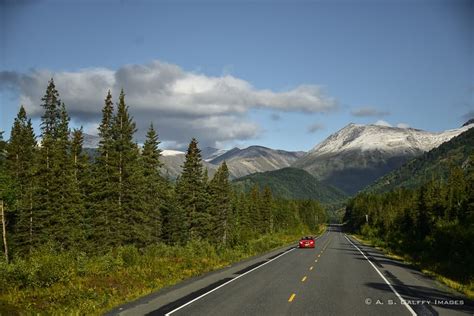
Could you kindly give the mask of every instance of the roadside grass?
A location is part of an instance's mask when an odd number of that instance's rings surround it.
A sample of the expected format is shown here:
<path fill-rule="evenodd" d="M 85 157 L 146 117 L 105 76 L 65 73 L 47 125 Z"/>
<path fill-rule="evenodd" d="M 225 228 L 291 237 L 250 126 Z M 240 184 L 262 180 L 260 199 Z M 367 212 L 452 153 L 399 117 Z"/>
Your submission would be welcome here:
<path fill-rule="evenodd" d="M 179 282 L 229 265 L 242 260 L 294 242 L 309 231 L 296 231 L 292 232 L 264 235 L 243 245 L 232 248 L 217 248 L 205 241 L 192 241 L 184 246 L 173 246 L 162 244 L 150 246 L 145 249 L 138 249 L 132 246 L 119 247 L 102 256 L 89 256 L 80 252 L 57 252 L 47 245 L 31 254 L 28 259 L 18 259 L 11 263 L 0 262 L 0 315 L 47 314 L 75 314 L 100 315 L 115 307 Z M 321 234 L 326 229 L 322 225 L 317 233 Z"/>
<path fill-rule="evenodd" d="M 385 243 L 381 240 L 376 238 L 372 239 L 368 239 L 361 235 L 355 234 L 351 234 L 350 236 L 362 243 L 366 245 L 371 246 L 383 252 L 388 258 L 400 261 L 413 267 L 419 270 L 424 274 L 435 279 L 441 283 L 463 294 L 470 299 L 474 299 L 474 281 L 464 284 L 454 280 L 435 272 L 424 266 L 418 262 L 413 262 L 409 256 L 405 255 L 397 254 L 388 249 Z"/>

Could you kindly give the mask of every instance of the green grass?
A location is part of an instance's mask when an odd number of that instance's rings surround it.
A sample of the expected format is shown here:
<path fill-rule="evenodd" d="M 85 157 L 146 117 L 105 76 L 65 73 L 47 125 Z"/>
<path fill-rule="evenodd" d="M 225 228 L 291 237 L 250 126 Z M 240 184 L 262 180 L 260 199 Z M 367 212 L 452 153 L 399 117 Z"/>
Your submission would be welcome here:
<path fill-rule="evenodd" d="M 369 238 L 361 235 L 353 234 L 350 236 L 363 244 L 374 247 L 382 252 L 389 258 L 400 261 L 414 267 L 419 270 L 424 274 L 433 278 L 434 278 L 441 283 L 463 294 L 470 299 L 474 299 L 474 281 L 464 284 L 449 278 L 433 271 L 419 263 L 414 261 L 408 256 L 403 254 L 399 254 L 395 253 L 388 249 L 383 241 L 379 239 Z"/>
<path fill-rule="evenodd" d="M 9 264 L 0 261 L 0 315 L 31 314 L 76 314 L 99 315 L 117 306 L 189 278 L 224 267 L 241 260 L 294 242 L 303 235 L 311 232 L 299 231 L 297 232 L 266 235 L 238 247 L 217 249 L 209 243 L 202 241 L 193 241 L 184 246 L 154 245 L 142 250 L 129 246 L 118 248 L 104 255 L 91 257 L 79 252 L 57 252 L 46 246 L 32 253 L 28 259 L 19 259 Z M 319 234 L 324 231 L 324 227 L 320 227 Z"/>

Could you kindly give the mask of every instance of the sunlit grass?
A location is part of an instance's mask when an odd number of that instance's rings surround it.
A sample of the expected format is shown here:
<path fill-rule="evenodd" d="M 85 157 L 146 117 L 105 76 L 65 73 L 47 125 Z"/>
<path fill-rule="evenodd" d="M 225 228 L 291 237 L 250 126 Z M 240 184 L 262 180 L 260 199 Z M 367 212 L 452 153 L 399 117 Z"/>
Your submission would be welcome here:
<path fill-rule="evenodd" d="M 185 246 L 171 246 L 162 244 L 151 246 L 143 250 L 139 250 L 133 247 L 122 247 L 102 256 L 89 257 L 82 253 L 56 253 L 45 248 L 35 253 L 27 260 L 18 260 L 8 265 L 0 262 L 0 315 L 31 314 L 76 314 L 99 315 L 115 307 L 179 282 L 224 267 L 241 260 L 294 242 L 303 235 L 310 232 L 296 232 L 266 235 L 238 247 L 217 249 L 205 241 L 193 241 Z M 319 233 L 325 229 L 321 227 Z"/>

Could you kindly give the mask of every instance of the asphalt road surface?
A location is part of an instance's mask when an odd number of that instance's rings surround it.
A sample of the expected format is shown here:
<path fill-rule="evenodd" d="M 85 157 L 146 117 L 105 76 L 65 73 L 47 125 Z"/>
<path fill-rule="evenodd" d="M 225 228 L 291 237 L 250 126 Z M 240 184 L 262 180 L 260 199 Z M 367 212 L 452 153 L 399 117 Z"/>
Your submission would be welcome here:
<path fill-rule="evenodd" d="M 380 252 L 370 247 L 363 246 L 340 231 L 339 226 L 330 226 L 327 232 L 317 239 L 315 249 L 286 248 L 263 258 L 256 258 L 252 261 L 186 283 L 153 295 L 134 303 L 123 306 L 110 313 L 125 315 L 219 315 L 385 315 L 474 315 L 474 306 L 472 302 L 417 271 L 402 263 L 387 258 Z"/>

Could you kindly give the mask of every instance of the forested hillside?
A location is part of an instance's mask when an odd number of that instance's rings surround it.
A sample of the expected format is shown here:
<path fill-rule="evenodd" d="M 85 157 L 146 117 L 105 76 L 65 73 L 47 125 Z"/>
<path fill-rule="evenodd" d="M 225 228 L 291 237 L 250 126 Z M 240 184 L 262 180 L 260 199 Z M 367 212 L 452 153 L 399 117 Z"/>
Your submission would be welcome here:
<path fill-rule="evenodd" d="M 284 168 L 278 170 L 253 174 L 234 180 L 233 183 L 239 188 L 246 192 L 256 185 L 260 188 L 267 186 L 270 188 L 274 196 L 289 199 L 296 199 L 300 200 L 305 199 L 316 200 L 322 203 L 334 203 L 341 202 L 346 196 L 343 192 L 329 185 L 324 184 L 320 182 L 306 171 L 301 169 L 291 168 Z"/>
<path fill-rule="evenodd" d="M 224 161 L 211 180 L 204 168 L 197 140 L 193 138 L 188 147 L 182 173 L 176 183 L 171 183 L 160 175 L 160 142 L 153 124 L 149 127 L 143 147 L 139 148 L 134 139 L 136 128 L 122 91 L 115 106 L 110 91 L 105 98 L 99 130 L 100 140 L 96 158 L 91 161 L 82 147 L 84 139 L 82 129 L 70 130 L 67 109 L 51 79 L 42 100 L 41 135 L 35 136 L 31 121 L 22 106 L 15 120 L 8 143 L 1 140 L 0 175 L 0 202 L 2 206 L 3 245 L 4 255 L 0 261 L 0 300 L 6 300 L 15 306 L 28 306 L 28 312 L 57 311 L 58 306 L 72 307 L 61 312 L 85 312 L 97 311 L 157 288 L 186 276 L 195 275 L 226 264 L 234 260 L 286 243 L 303 233 L 316 232 L 326 220 L 326 212 L 317 202 L 275 200 L 269 188 L 255 189 L 247 193 L 234 191 L 229 181 L 229 171 Z M 132 274 L 138 283 L 131 283 L 123 275 L 129 268 L 138 269 Z M 186 261 L 187 270 L 181 270 L 178 279 L 174 266 L 179 266 Z M 103 287 L 103 294 L 97 296 L 89 288 Z M 73 284 L 80 285 L 74 292 L 67 288 Z M 52 302 L 47 297 L 60 295 Z M 181 247 L 195 250 L 182 252 Z M 100 279 L 107 276 L 114 280 Z"/>
<path fill-rule="evenodd" d="M 438 180 L 445 180 L 449 178 L 450 169 L 456 166 L 465 169 L 473 163 L 472 156 L 474 152 L 474 128 L 472 128 L 444 143 L 419 157 L 412 160 L 378 180 L 367 188 L 366 191 L 371 192 L 384 192 L 392 190 L 399 187 L 412 188 L 416 188 L 425 183 L 433 179 Z"/>
<path fill-rule="evenodd" d="M 472 251 L 474 247 L 474 166 L 472 162 L 474 158 L 471 151 L 470 161 L 461 167 L 455 166 L 450 169 L 446 181 L 442 174 L 423 184 L 414 189 L 398 188 L 386 193 L 378 194 L 365 192 L 358 195 L 348 203 L 345 216 L 348 229 L 352 231 L 363 235 L 376 243 L 404 256 L 426 268 L 459 281 L 472 291 L 474 276 L 474 256 Z M 449 152 L 448 148 L 454 148 L 452 144 L 446 144 L 440 151 Z M 455 144 L 464 140 L 461 136 L 451 142 Z M 472 134 L 471 130 L 464 136 Z"/>

